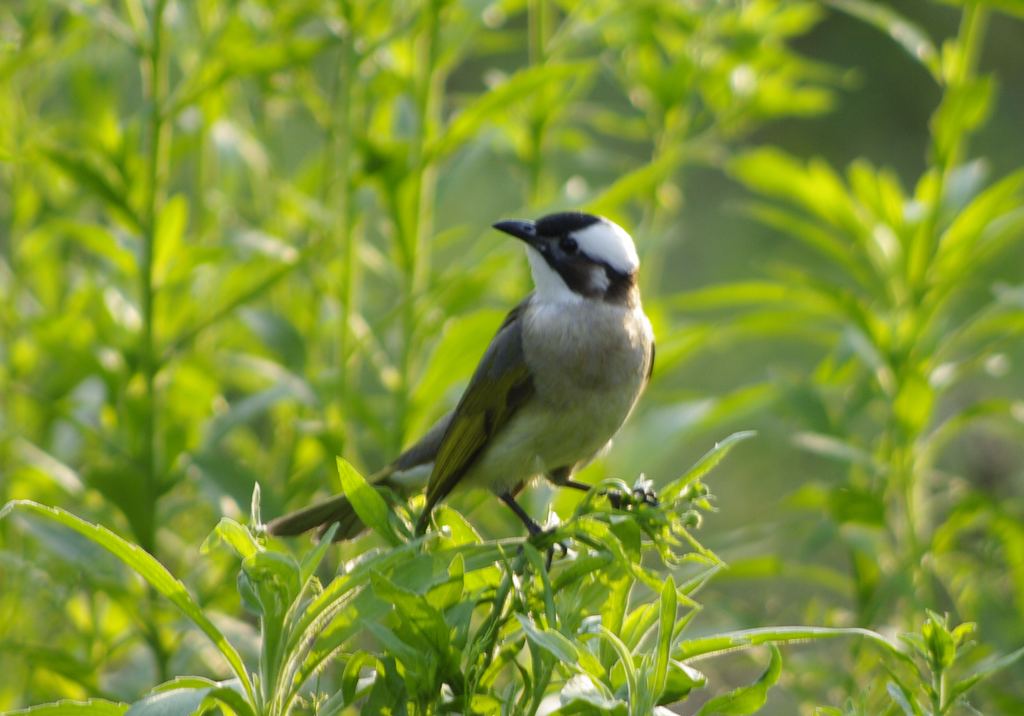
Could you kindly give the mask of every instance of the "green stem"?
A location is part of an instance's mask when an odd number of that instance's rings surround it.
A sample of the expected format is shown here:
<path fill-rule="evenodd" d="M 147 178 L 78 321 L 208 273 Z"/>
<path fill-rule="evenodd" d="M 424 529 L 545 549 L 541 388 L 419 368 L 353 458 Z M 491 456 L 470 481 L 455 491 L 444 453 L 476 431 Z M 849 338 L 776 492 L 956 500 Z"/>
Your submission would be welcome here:
<path fill-rule="evenodd" d="M 946 680 L 944 671 L 932 672 L 932 690 L 931 695 L 932 713 L 936 716 L 941 716 L 945 711 L 943 706 L 945 702 Z"/>
<path fill-rule="evenodd" d="M 321 200 L 325 205 L 333 203 L 335 207 L 335 220 L 332 231 L 333 240 L 325 242 L 329 251 L 333 245 L 341 258 L 339 276 L 331 284 L 335 286 L 339 315 L 334 350 L 328 351 L 329 359 L 337 366 L 338 376 L 335 386 L 340 450 L 348 458 L 352 458 L 348 424 L 346 419 L 351 378 L 350 358 L 353 350 L 351 320 L 356 311 L 358 266 L 358 256 L 353 207 L 354 184 L 352 170 L 352 151 L 353 147 L 355 78 L 358 61 L 351 3 L 341 3 L 347 33 L 341 45 L 341 53 L 330 90 L 331 111 L 326 123 L 325 149 L 321 183 Z"/>
<path fill-rule="evenodd" d="M 144 492 L 150 513 L 145 534 L 138 535 L 141 547 L 152 553 L 155 548 L 155 509 L 158 492 L 157 444 L 157 428 L 156 423 L 157 399 L 155 382 L 158 366 L 154 334 L 156 288 L 154 284 L 154 262 L 157 225 L 162 198 L 163 164 L 168 127 L 162 112 L 162 104 L 167 88 L 166 61 L 163 44 L 163 23 L 166 0 L 156 0 L 150 25 L 149 45 L 143 60 L 143 79 L 148 101 L 148 131 L 149 143 L 146 167 L 144 203 L 142 214 L 144 221 L 141 256 L 140 283 L 142 330 L 140 353 L 145 386 L 146 403 L 144 413 L 143 438 Z"/>
<path fill-rule="evenodd" d="M 138 538 L 141 547 L 152 554 L 156 551 L 156 505 L 159 493 L 157 455 L 157 399 L 156 378 L 158 363 L 154 329 L 156 288 L 154 281 L 154 262 L 158 218 L 162 201 L 163 168 L 169 131 L 163 112 L 163 101 L 167 92 L 167 72 L 163 41 L 163 22 L 167 0 L 157 0 L 153 6 L 149 40 L 142 62 L 142 76 L 148 111 L 148 152 L 146 159 L 145 190 L 141 215 L 144 219 L 140 269 L 139 273 L 142 321 L 140 353 L 145 389 L 145 405 L 143 413 L 143 438 L 142 449 L 144 508 L 148 513 Z M 157 593 L 149 588 L 147 603 L 151 624 L 145 637 L 154 656 L 159 681 L 169 678 L 169 651 L 163 643 L 156 615 L 159 609 Z"/>
<path fill-rule="evenodd" d="M 907 434 L 892 415 L 890 460 L 897 504 L 905 527 L 899 551 L 905 555 L 906 565 L 921 586 L 927 589 L 931 582 L 920 563 L 931 531 L 927 492 L 928 465 L 926 459 L 920 459 L 919 434 Z M 963 130 L 946 152 L 933 151 L 935 180 L 928 202 L 928 214 L 913 242 L 907 270 L 907 286 L 913 301 L 913 322 L 920 325 L 926 320 L 928 308 L 922 304 L 932 263 L 940 237 L 940 222 L 943 198 L 952 173 L 961 162 L 967 150 L 969 133 Z M 950 101 L 951 93 L 974 81 L 986 24 L 986 9 L 978 4 L 969 4 L 964 8 L 957 40 L 958 60 L 947 76 L 944 103 Z M 920 360 L 915 336 L 902 352 L 906 355 L 907 372 L 917 371 Z M 915 379 L 915 375 L 904 375 L 899 378 L 900 384 Z"/>
<path fill-rule="evenodd" d="M 534 206 L 542 202 L 544 158 L 543 149 L 547 126 L 546 103 L 542 92 L 540 97 L 535 99 L 530 118 L 530 144 L 527 162 L 528 180 L 528 205 Z M 528 55 L 530 65 L 534 67 L 543 65 L 546 61 L 546 47 L 550 24 L 549 6 L 546 0 L 528 0 Z"/>
<path fill-rule="evenodd" d="M 425 289 L 430 267 L 429 247 L 434 224 L 433 215 L 436 187 L 436 169 L 426 150 L 440 121 L 439 108 L 443 77 L 437 66 L 437 54 L 442 0 L 431 0 L 427 9 L 426 25 L 421 42 L 421 73 L 416 85 L 416 131 L 411 149 L 411 166 L 412 178 L 411 197 L 408 205 L 398 202 L 397 212 L 412 211 L 411 217 L 396 216 L 397 224 L 407 227 L 402 238 L 406 243 L 405 280 L 405 299 L 402 311 L 402 330 L 403 340 L 399 364 L 399 383 L 396 398 L 394 449 L 399 448 L 404 437 L 408 421 L 413 378 L 413 364 L 418 326 L 415 297 Z"/>

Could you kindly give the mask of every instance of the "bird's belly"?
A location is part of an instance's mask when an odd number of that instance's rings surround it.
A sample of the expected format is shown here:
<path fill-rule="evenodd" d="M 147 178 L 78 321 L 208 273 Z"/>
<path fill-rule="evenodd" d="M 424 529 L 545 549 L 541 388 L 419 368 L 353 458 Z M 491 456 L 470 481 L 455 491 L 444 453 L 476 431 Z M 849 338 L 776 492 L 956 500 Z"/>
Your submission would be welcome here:
<path fill-rule="evenodd" d="M 649 367 L 651 340 L 650 326 L 642 312 L 588 303 L 568 314 L 558 307 L 537 307 L 524 318 L 524 356 L 532 375 L 534 395 L 492 439 L 466 475 L 465 484 L 489 488 L 499 493 L 516 489 L 536 476 L 589 461 L 609 442 L 631 412 L 643 388 Z"/>
<path fill-rule="evenodd" d="M 535 477 L 563 467 L 571 467 L 589 460 L 605 446 L 623 423 L 634 405 L 637 392 L 619 391 L 590 391 L 586 396 L 557 408 L 539 403 L 524 407 L 493 440 L 466 475 L 466 485 L 486 487 L 497 493 L 517 489 Z"/>

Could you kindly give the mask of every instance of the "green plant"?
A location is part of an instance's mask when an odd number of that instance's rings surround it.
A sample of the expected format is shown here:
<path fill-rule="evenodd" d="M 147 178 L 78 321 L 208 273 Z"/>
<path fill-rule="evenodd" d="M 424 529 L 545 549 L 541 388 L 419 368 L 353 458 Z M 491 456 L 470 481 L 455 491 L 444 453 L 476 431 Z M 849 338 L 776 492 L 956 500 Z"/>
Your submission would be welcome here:
<path fill-rule="evenodd" d="M 306 500 L 328 482 L 334 454 L 366 466 L 379 465 L 445 410 L 500 316 L 496 309 L 526 292 L 524 270 L 468 226 L 484 227 L 507 212 L 535 214 L 549 205 L 588 205 L 618 216 L 655 210 L 664 225 L 679 197 L 673 188 L 682 167 L 725 151 L 741 135 L 772 117 L 819 108 L 785 98 L 823 97 L 826 78 L 785 46 L 821 16 L 810 3 L 731 3 L 686 7 L 662 0 L 634 13 L 614 2 L 568 8 L 552 2 L 474 4 L 445 1 L 384 3 L 308 0 L 272 8 L 261 2 L 15 2 L 0 15 L 0 459 L 0 497 L 67 505 L 137 542 L 177 573 L 189 574 L 179 545 L 224 511 L 239 513 L 258 479 L 269 511 Z M 121 695 L 146 687 L 144 670 L 128 677 L 120 665 L 133 658 L 168 679 L 188 644 L 168 626 L 165 606 L 119 574 L 84 574 L 52 592 L 47 574 L 76 574 L 80 548 L 40 526 L 31 534 L 2 533 L 5 585 L 0 626 L 0 702 L 4 706 L 96 692 L 101 681 Z M 730 74 L 745 66 L 773 79 L 734 103 L 723 92 Z M 203 598 L 231 611 L 219 577 L 197 585 Z M 665 330 L 659 369 L 669 373 L 683 356 Z M 680 124 L 671 103 L 682 98 L 693 121 Z M 628 51 L 628 67 L 607 60 Z M 687 82 L 670 89 L 678 70 Z"/>
<path fill-rule="evenodd" d="M 226 544 L 241 560 L 238 587 L 244 606 L 259 619 L 260 643 L 255 664 L 247 663 L 185 588 L 158 561 L 134 544 L 62 510 L 27 501 L 9 502 L 0 515 L 21 514 L 66 526 L 113 554 L 177 607 L 216 646 L 234 678 L 215 682 L 204 676 L 177 676 L 131 706 L 134 713 L 199 713 L 218 707 L 242 716 L 284 715 L 302 706 L 322 714 L 342 713 L 357 705 L 366 712 L 532 714 L 553 698 L 561 705 L 554 713 L 648 714 L 658 706 L 685 700 L 693 690 L 705 687 L 708 679 L 689 662 L 738 649 L 858 635 L 893 653 L 895 648 L 878 635 L 862 629 L 764 628 L 687 639 L 686 630 L 701 608 L 692 596 L 723 566 L 692 534 L 710 504 L 703 478 L 733 446 L 751 435 L 746 432 L 722 441 L 689 471 L 663 488 L 658 505 L 628 501 L 623 509 L 613 509 L 601 490 L 616 489 L 629 496 L 630 485 L 607 479 L 583 498 L 571 517 L 545 533 L 529 539 L 484 540 L 457 511 L 443 506 L 436 515 L 441 530 L 416 539 L 407 508 L 389 509 L 384 499 L 352 467 L 339 459 L 343 489 L 362 518 L 386 546 L 369 550 L 322 586 L 317 573 L 332 543 L 334 527 L 300 561 L 275 548 L 259 531 L 224 517 L 203 548 Z M 781 654 L 773 645 L 769 667 L 754 684 L 708 700 L 700 714 L 747 714 L 758 709 L 781 674 Z M 96 700 L 30 708 L 24 713 L 125 713 L 128 704 Z M 540 551 L 560 539 L 574 550 L 548 569 Z M 328 660 L 340 663 L 340 678 L 329 688 L 318 677 Z M 260 524 L 259 489 L 253 495 L 253 521 Z"/>
<path fill-rule="evenodd" d="M 978 444 L 1002 475 L 1000 431 L 1018 431 L 1014 335 L 1021 330 L 1019 278 L 983 256 L 1018 234 L 1017 185 L 989 183 L 965 145 L 994 107 L 995 79 L 973 50 L 1015 66 L 988 14 L 1015 11 L 1016 3 L 970 4 L 961 39 L 934 42 L 949 6 L 907 5 L 907 13 L 932 13 L 920 27 L 875 4 L 764 0 L 690 1 L 433 0 L 363 1 L 8 0 L 0 13 L 0 502 L 21 499 L 61 506 L 150 550 L 190 591 L 255 672 L 254 634 L 232 586 L 237 564 L 223 549 L 196 563 L 191 549 L 223 514 L 239 521 L 259 480 L 267 515 L 307 501 L 331 484 L 335 454 L 371 471 L 449 408 L 504 311 L 529 289 L 524 264 L 484 232 L 493 220 L 577 206 L 608 214 L 630 228 L 642 250 L 645 303 L 660 341 L 654 383 L 612 453 L 588 467 L 588 482 L 645 470 L 660 483 L 723 421 L 747 425 L 758 407 L 772 406 L 765 435 L 723 482 L 739 494 L 785 475 L 814 483 L 791 498 L 811 521 L 830 514 L 812 538 L 793 521 L 721 536 L 731 567 L 712 583 L 715 630 L 789 622 L 916 629 L 924 605 L 978 623 L 977 646 L 962 662 L 1012 650 L 1024 639 L 1019 490 L 1006 483 L 974 484 L 953 475 Z M 0 524 L 0 709 L 91 696 L 126 704 L 177 673 L 230 675 L 154 590 L 48 520 Z M 838 6 L 886 29 L 945 87 L 927 178 L 913 188 L 906 165 L 880 169 L 858 160 L 845 178 L 768 152 L 748 155 L 749 143 L 800 132 L 799 152 L 851 73 L 815 59 L 836 21 L 817 24 Z M 761 303 L 747 316 L 698 323 L 679 307 L 718 302 L 671 294 L 766 256 L 762 236 L 729 218 L 715 189 L 727 170 L 751 185 L 791 182 L 827 213 L 838 181 L 843 205 L 871 226 L 834 225 L 789 197 L 753 210 L 813 245 L 821 228 L 858 275 L 793 260 L 759 296 L 738 285 L 731 300 Z M 890 326 L 904 325 L 896 297 L 929 270 L 928 246 L 961 221 L 944 272 L 961 280 L 926 333 L 953 342 L 947 326 L 965 327 L 949 354 L 874 357 L 872 346 L 921 345 Z M 868 683 L 874 650 L 857 647 L 822 660 L 790 655 L 775 698 L 822 704 Z M 807 307 L 806 274 L 868 303 L 870 341 L 861 340 L 854 318 L 805 322 L 780 293 Z M 753 573 L 765 575 L 773 603 L 797 575 L 799 613 L 737 612 L 720 588 Z M 721 375 L 762 375 L 768 355 L 729 348 L 751 332 L 771 337 L 801 363 L 733 391 Z M 781 467 L 783 409 L 800 414 L 798 443 L 850 465 L 842 479 L 789 453 Z M 987 710 L 1019 711 L 1020 689 L 1003 676 L 971 694 Z M 916 231 L 913 272 L 884 254 L 892 227 Z M 480 521 L 472 495 L 455 505 L 490 541 L 517 528 L 501 515 Z M 360 556 L 361 542 L 328 552 L 320 573 Z M 744 680 L 724 660 L 707 669 L 715 685 Z M 921 493 L 888 482 L 889 460 Z M 874 148 L 889 139 L 863 126 L 856 138 Z M 1018 143 L 1008 138 L 995 165 L 1012 165 Z M 946 379 L 914 397 L 913 376 Z M 894 374 L 887 394 L 871 372 L 886 364 Z M 711 371 L 701 364 L 707 348 L 724 347 Z M 939 425 L 977 389 L 975 406 Z M 567 517 L 577 504 L 558 494 L 553 506 Z M 857 52 L 878 53 L 888 39 L 880 34 Z M 916 442 L 903 427 L 930 415 Z M 798 375 L 808 360 L 820 366 L 810 381 Z M 747 505 L 730 499 L 725 525 Z M 904 571 L 916 548 L 926 560 Z M 780 673 L 771 659 L 765 683 Z M 324 685 L 342 677 L 327 667 Z"/>
<path fill-rule="evenodd" d="M 950 609 L 957 615 L 973 615 L 975 582 L 984 579 L 979 557 L 959 552 L 960 544 L 980 523 L 968 517 L 987 501 L 978 490 L 942 469 L 948 448 L 980 421 L 994 421 L 1020 433 L 1019 403 L 1000 395 L 964 400 L 981 375 L 1001 376 L 1008 351 L 1024 330 L 1018 286 L 990 283 L 985 268 L 1024 238 L 1024 173 L 1019 170 L 988 184 L 984 161 L 968 161 L 968 140 L 992 112 L 995 79 L 977 69 L 990 9 L 983 3 L 964 4 L 958 34 L 938 48 L 924 31 L 886 6 L 859 0 L 834 0 L 831 5 L 882 28 L 925 68 L 943 94 L 931 120 L 927 166 L 911 190 L 905 187 L 895 172 L 859 158 L 841 175 L 821 159 L 802 161 L 774 148 L 758 148 L 737 157 L 729 164 L 734 176 L 761 198 L 746 203 L 746 212 L 784 237 L 801 243 L 815 258 L 770 263 L 765 278 L 712 286 L 678 297 L 677 306 L 692 311 L 731 309 L 728 323 L 715 334 L 720 343 L 787 336 L 813 345 L 814 362 L 804 376 L 789 374 L 771 388 L 776 405 L 786 405 L 799 421 L 793 445 L 846 465 L 846 479 L 836 484 L 813 480 L 799 488 L 791 501 L 800 508 L 827 513 L 846 552 L 846 573 L 826 567 L 831 583 L 842 585 L 855 604 L 855 624 L 912 626 L 923 608 Z M 955 705 L 947 690 L 925 682 L 926 699 L 915 701 L 912 689 L 899 688 L 907 713 L 945 713 Z M 1021 547 L 1017 535 L 995 529 L 992 538 L 1007 540 L 1008 557 Z M 931 616 L 925 626 L 930 635 L 945 634 L 945 622 Z M 941 680 L 947 665 L 928 654 L 933 675 Z M 1009 639 L 1011 645 L 1024 637 L 1018 628 Z M 974 576 L 965 580 L 955 570 L 966 568 Z M 1007 585 L 1016 596 L 1018 582 Z"/>

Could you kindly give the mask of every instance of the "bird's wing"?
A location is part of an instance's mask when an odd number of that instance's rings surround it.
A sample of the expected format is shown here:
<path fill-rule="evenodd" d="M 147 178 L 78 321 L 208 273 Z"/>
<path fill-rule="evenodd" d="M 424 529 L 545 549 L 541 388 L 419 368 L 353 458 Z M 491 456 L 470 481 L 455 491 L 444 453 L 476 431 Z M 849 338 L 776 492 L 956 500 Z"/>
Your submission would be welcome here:
<path fill-rule="evenodd" d="M 401 472 L 432 463 L 434 461 L 444 435 L 447 431 L 454 415 L 454 410 L 448 412 L 437 421 L 419 440 L 404 451 L 391 463 L 374 475 L 377 479 L 385 480 L 396 472 Z"/>
<path fill-rule="evenodd" d="M 652 338 L 651 342 L 649 360 L 645 381 L 645 386 L 649 383 L 653 374 L 656 354 L 656 343 Z"/>
<path fill-rule="evenodd" d="M 522 405 L 535 393 L 531 374 L 525 362 L 522 343 L 522 315 L 532 296 L 528 297 L 509 313 L 483 357 L 456 408 L 436 454 L 433 470 L 426 491 L 426 507 L 424 511 L 424 522 L 435 504 L 448 495 L 480 455 L 490 439 L 497 434 Z"/>

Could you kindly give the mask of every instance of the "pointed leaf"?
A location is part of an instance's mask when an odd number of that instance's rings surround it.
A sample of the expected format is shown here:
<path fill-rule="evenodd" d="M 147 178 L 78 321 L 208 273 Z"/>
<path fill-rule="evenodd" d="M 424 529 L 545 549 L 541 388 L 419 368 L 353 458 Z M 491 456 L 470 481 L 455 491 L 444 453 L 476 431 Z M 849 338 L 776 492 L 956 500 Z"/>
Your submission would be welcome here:
<path fill-rule="evenodd" d="M 698 711 L 697 716 L 743 716 L 754 713 L 762 707 L 767 699 L 767 692 L 778 680 L 781 673 L 782 660 L 780 650 L 772 645 L 770 663 L 764 672 L 754 684 L 736 689 L 728 693 L 716 697 L 710 700 Z"/>
<path fill-rule="evenodd" d="M 174 578 L 159 561 L 136 545 L 125 540 L 104 527 L 87 522 L 60 508 L 50 507 L 26 500 L 8 502 L 0 511 L 0 520 L 14 512 L 23 512 L 39 516 L 70 528 L 111 553 L 143 578 L 158 592 L 170 600 L 195 624 L 207 635 L 221 653 L 243 685 L 251 699 L 253 693 L 246 668 L 239 654 L 197 604 L 180 581 Z"/>
<path fill-rule="evenodd" d="M 89 699 L 84 701 L 65 700 L 38 705 L 23 709 L 5 712 L 7 716 L 121 716 L 126 713 L 130 704 L 109 701 L 100 699 Z"/>
<path fill-rule="evenodd" d="M 693 482 L 699 480 L 717 466 L 736 445 L 757 435 L 756 431 L 741 431 L 732 434 L 723 440 L 716 443 L 714 447 L 706 453 L 683 475 L 672 482 L 661 491 L 661 499 L 668 501 L 673 500 L 681 494 L 684 488 Z"/>
<path fill-rule="evenodd" d="M 337 464 L 343 492 L 362 522 L 368 527 L 387 540 L 393 547 L 401 543 L 401 539 L 395 534 L 389 522 L 390 511 L 385 500 L 350 463 L 338 456 Z"/>

